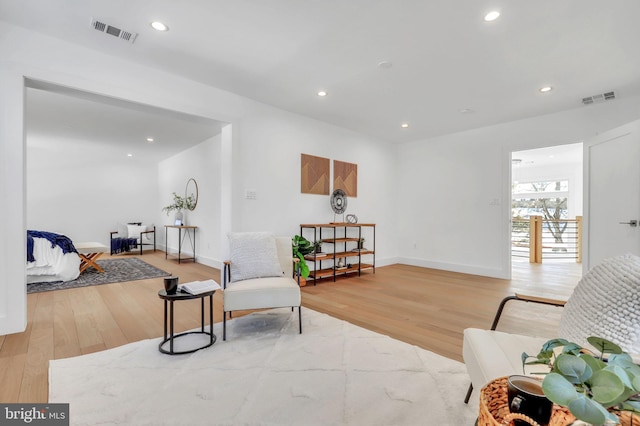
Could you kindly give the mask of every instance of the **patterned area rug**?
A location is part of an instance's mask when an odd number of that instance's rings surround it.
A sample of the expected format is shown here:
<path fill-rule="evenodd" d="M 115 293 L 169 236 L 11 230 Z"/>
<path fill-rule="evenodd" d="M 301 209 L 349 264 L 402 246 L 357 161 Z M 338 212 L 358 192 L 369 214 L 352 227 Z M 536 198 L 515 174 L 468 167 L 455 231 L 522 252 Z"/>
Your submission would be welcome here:
<path fill-rule="evenodd" d="M 170 275 L 171 274 L 155 267 L 137 258 L 128 258 L 124 259 L 112 259 L 98 260 L 95 262 L 105 270 L 102 274 L 93 268 L 89 268 L 80 274 L 80 276 L 75 280 L 63 282 L 61 281 L 53 282 L 31 283 L 27 285 L 27 292 L 30 293 L 96 285 L 161 277 Z"/>

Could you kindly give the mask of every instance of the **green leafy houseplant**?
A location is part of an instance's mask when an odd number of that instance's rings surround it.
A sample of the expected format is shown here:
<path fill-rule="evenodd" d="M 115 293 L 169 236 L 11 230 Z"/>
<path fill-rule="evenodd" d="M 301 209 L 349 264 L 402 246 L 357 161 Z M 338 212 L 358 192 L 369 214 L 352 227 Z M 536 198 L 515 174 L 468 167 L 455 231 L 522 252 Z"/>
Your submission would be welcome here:
<path fill-rule="evenodd" d="M 163 208 L 162 210 L 166 211 L 167 215 L 174 210 L 180 211 L 185 209 L 192 210 L 194 209 L 196 204 L 194 195 L 192 194 L 186 197 L 183 197 L 173 192 L 173 203 Z"/>
<path fill-rule="evenodd" d="M 293 256 L 297 257 L 300 261 L 300 273 L 302 277 L 306 279 L 309 275 L 310 271 L 305 259 L 304 256 L 312 253 L 317 250 L 320 246 L 321 242 L 312 243 L 305 238 L 299 235 L 295 235 L 292 239 L 292 246 Z"/>
<path fill-rule="evenodd" d="M 634 363 L 631 357 L 615 344 L 605 339 L 597 337 L 588 337 L 588 342 L 601 353 L 597 355 L 576 344 L 563 339 L 553 339 L 546 342 L 535 357 L 522 353 L 523 366 L 529 364 L 545 364 L 550 366 L 552 370 L 544 377 L 542 388 L 546 397 L 554 403 L 567 407 L 576 418 L 594 425 L 600 425 L 610 422 L 617 425 L 619 419 L 612 410 L 640 413 L 640 367 Z M 562 347 L 561 353 L 557 354 L 554 349 Z M 536 360 L 529 361 L 532 357 Z"/>

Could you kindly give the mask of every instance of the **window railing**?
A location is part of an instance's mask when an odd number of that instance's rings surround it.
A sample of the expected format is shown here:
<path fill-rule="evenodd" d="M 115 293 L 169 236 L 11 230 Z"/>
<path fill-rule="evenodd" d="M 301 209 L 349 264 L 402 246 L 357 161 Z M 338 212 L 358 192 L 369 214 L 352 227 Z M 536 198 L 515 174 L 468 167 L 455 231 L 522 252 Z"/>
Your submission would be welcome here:
<path fill-rule="evenodd" d="M 541 216 L 532 216 L 528 219 L 512 218 L 512 230 L 511 234 L 512 248 L 512 256 L 517 257 L 529 258 L 530 263 L 541 263 L 545 260 L 559 260 L 574 259 L 577 263 L 581 263 L 582 257 L 582 217 L 578 216 L 574 219 L 546 220 Z"/>

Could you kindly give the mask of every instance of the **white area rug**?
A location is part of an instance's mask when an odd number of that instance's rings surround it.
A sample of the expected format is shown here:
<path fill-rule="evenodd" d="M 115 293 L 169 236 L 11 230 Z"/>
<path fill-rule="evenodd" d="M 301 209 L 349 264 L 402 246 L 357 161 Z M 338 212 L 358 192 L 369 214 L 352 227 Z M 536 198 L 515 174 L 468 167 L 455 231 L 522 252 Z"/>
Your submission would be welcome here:
<path fill-rule="evenodd" d="M 221 323 L 213 326 L 219 340 L 211 347 L 188 355 L 171 356 L 158 353 L 159 339 L 145 340 L 109 350 L 78 357 L 51 361 L 49 375 L 49 402 L 70 403 L 71 425 L 121 424 L 136 425 L 467 425 L 472 426 L 478 413 L 478 399 L 466 406 L 463 401 L 469 380 L 463 364 L 303 307 L 303 334 L 298 334 L 297 310 L 283 309 L 266 311 L 235 319 L 227 323 L 227 342 L 222 341 Z"/>

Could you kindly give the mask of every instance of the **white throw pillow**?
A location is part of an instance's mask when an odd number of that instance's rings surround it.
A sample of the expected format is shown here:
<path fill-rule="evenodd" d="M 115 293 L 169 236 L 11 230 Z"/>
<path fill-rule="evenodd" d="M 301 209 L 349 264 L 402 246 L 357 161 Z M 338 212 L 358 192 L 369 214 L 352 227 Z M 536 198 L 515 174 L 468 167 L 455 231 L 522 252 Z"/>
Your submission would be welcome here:
<path fill-rule="evenodd" d="M 275 238 L 272 234 L 264 232 L 243 232 L 239 233 L 229 233 L 231 270 L 231 282 L 257 278 L 283 276 L 277 253 L 276 242 Z"/>
<path fill-rule="evenodd" d="M 581 345 L 587 345 L 586 338 L 590 336 L 602 337 L 616 343 L 626 352 L 636 354 L 640 353 L 640 312 L 638 308 L 640 304 L 640 257 L 630 254 L 606 259 L 594 267 L 586 274 L 582 278 L 564 307 L 559 327 L 559 336 Z"/>
<path fill-rule="evenodd" d="M 118 233 L 117 237 L 122 238 L 128 238 L 128 225 L 126 224 L 117 223 L 117 233 Z"/>
<path fill-rule="evenodd" d="M 146 231 L 146 227 L 142 225 L 141 226 L 135 225 L 127 225 L 128 229 L 128 238 L 135 238 L 139 240 L 140 238 L 140 233 Z"/>

